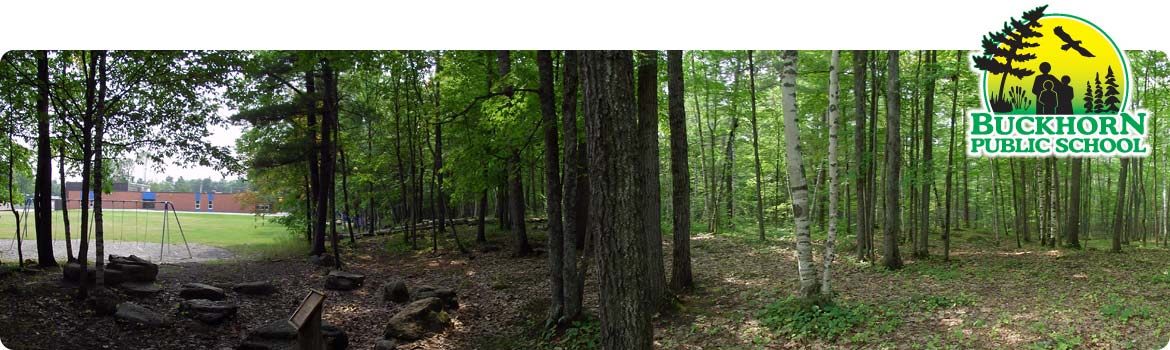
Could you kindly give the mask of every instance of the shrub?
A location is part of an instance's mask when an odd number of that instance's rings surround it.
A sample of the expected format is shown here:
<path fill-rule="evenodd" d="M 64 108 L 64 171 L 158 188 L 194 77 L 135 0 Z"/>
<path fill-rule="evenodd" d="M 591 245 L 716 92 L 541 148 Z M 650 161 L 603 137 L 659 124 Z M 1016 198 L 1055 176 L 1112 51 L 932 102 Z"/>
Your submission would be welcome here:
<path fill-rule="evenodd" d="M 793 297 L 788 297 L 776 301 L 766 306 L 758 315 L 761 325 L 777 332 L 786 334 L 796 338 L 803 338 L 808 337 L 831 340 L 837 338 L 859 325 L 867 322 L 870 318 L 871 309 L 867 306 L 862 304 L 852 305 L 829 303 L 822 305 L 808 303 Z"/>

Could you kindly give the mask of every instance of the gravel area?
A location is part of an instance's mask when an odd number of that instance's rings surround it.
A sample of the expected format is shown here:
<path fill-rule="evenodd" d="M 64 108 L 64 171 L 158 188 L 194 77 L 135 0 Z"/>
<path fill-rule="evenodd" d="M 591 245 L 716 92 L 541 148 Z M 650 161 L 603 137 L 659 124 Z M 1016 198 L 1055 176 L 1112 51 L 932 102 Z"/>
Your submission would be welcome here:
<path fill-rule="evenodd" d="M 193 243 L 189 244 L 190 255 L 188 255 L 187 248 L 182 244 L 169 244 L 161 246 L 162 255 L 160 260 L 160 242 L 113 241 L 105 241 L 104 250 L 107 255 L 136 255 L 154 262 L 172 263 L 189 262 L 198 262 L 229 259 L 234 258 L 235 254 L 228 250 L 222 248 Z M 0 241 L 0 259 L 7 261 L 16 260 L 17 252 L 15 240 Z M 65 240 L 53 240 L 54 254 L 59 262 L 64 262 L 66 258 Z M 30 258 L 35 259 L 37 255 L 36 241 L 27 239 L 23 244 L 23 253 L 26 259 Z M 79 240 L 73 240 L 74 252 L 79 248 Z M 90 259 L 92 262 L 93 246 L 94 242 L 90 241 Z"/>

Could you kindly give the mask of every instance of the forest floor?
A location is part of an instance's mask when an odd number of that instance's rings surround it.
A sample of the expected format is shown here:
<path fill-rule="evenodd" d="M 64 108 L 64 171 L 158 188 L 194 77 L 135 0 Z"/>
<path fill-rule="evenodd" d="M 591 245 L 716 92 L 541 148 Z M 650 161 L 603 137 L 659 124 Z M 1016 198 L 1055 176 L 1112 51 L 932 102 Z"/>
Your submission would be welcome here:
<path fill-rule="evenodd" d="M 1086 250 L 1053 250 L 1033 244 L 1016 249 L 1012 238 L 997 247 L 989 235 L 962 231 L 955 235 L 951 261 L 907 259 L 906 268 L 892 272 L 843 256 L 834 263 L 835 317 L 831 332 L 768 327 L 775 317 L 762 310 L 795 294 L 797 283 L 791 235 L 776 232 L 761 244 L 748 233 L 697 234 L 691 242 L 697 289 L 681 294 L 675 310 L 654 317 L 656 346 L 665 349 L 881 349 L 977 349 L 1160 348 L 1170 336 L 1170 266 L 1170 251 L 1127 246 L 1124 254 L 1113 254 L 1096 248 L 1102 241 L 1090 241 Z M 59 272 L 46 271 L 38 275 L 11 274 L 0 283 L 0 341 L 14 349 L 234 349 L 248 332 L 270 321 L 287 318 L 310 288 L 321 289 L 327 269 L 311 265 L 297 254 L 268 260 L 165 264 L 160 274 L 161 296 L 132 300 L 164 313 L 174 322 L 161 329 L 145 329 L 94 315 L 72 299 L 73 290 L 58 284 Z M 398 235 L 362 239 L 346 249 L 347 270 L 367 275 L 365 286 L 353 292 L 327 291 L 324 319 L 347 331 L 352 349 L 372 349 L 390 317 L 403 306 L 381 301 L 380 285 L 401 278 L 412 289 L 425 285 L 454 288 L 461 307 L 452 313 L 455 325 L 440 335 L 399 347 L 403 349 L 587 349 L 598 340 L 596 321 L 584 321 L 559 337 L 542 329 L 548 306 L 547 254 L 512 259 L 506 250 L 508 234 L 493 230 L 488 239 L 505 250 L 484 253 L 466 238 L 474 253 L 468 256 L 452 251 L 453 243 L 441 239 L 439 253 L 429 251 L 430 239 L 419 241 L 424 250 L 411 250 Z M 280 292 L 268 297 L 228 296 L 242 305 L 238 316 L 221 326 L 206 326 L 178 315 L 178 285 L 192 281 L 221 285 L 264 279 L 274 280 Z M 590 277 L 584 302 L 595 316 L 597 286 Z M 544 239 L 538 225 L 531 225 L 532 245 L 541 247 Z M 472 230 L 460 227 L 465 236 Z"/>

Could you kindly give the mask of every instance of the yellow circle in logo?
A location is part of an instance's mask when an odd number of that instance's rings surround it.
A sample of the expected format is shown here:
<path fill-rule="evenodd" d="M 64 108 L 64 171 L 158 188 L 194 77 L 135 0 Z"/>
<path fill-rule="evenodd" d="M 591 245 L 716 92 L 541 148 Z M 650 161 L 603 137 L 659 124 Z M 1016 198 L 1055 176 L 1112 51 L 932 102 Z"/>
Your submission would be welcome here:
<path fill-rule="evenodd" d="M 1001 66 L 1000 72 L 984 71 L 984 103 L 996 114 L 1081 115 L 1104 114 L 1115 114 L 1125 109 L 1128 98 L 1128 69 L 1123 52 L 1118 49 L 1109 36 L 1092 23 L 1075 16 L 1060 14 L 1048 14 L 1038 20 L 1039 26 L 1031 29 L 1041 36 L 1020 38 L 1017 31 L 998 44 L 1003 54 L 993 57 Z"/>

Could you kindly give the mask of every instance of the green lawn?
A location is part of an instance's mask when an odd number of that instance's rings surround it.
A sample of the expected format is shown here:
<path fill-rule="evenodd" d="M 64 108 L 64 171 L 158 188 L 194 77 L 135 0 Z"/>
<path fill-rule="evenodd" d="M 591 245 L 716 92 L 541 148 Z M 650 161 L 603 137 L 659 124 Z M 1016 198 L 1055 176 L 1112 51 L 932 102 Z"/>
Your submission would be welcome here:
<path fill-rule="evenodd" d="M 274 250 L 299 249 L 302 242 L 289 235 L 284 226 L 250 215 L 243 215 L 178 212 L 178 221 L 182 226 L 182 230 L 189 242 L 221 247 L 240 253 L 270 253 Z M 163 230 L 163 213 L 158 211 L 109 210 L 104 213 L 104 236 L 107 240 L 160 242 Z M 12 239 L 15 232 L 15 220 L 9 211 L 0 212 L 0 241 L 7 241 Z M 53 216 L 53 230 L 55 239 L 65 239 L 61 211 L 54 211 Z M 74 239 L 78 239 L 80 230 L 80 210 L 69 210 L 71 232 Z M 181 243 L 182 239 L 174 215 L 170 213 L 169 220 L 172 243 Z M 27 226 L 31 231 L 33 226 L 30 221 Z M 30 233 L 27 237 L 31 238 L 35 235 Z M 22 217 L 22 230 L 25 225 Z"/>

